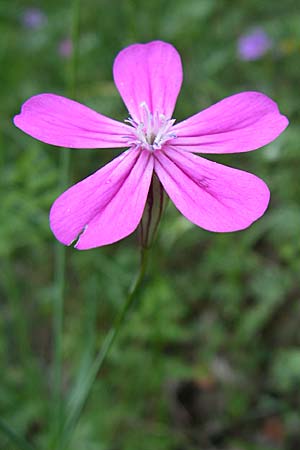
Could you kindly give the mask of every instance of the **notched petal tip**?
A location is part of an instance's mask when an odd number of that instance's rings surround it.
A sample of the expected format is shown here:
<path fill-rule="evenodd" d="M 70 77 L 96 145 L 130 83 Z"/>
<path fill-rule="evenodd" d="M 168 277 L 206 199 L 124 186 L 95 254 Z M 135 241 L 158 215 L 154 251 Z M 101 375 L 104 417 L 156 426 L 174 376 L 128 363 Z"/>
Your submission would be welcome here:
<path fill-rule="evenodd" d="M 253 174 L 219 164 L 185 152 L 168 149 L 168 151 L 158 155 L 155 167 L 156 172 L 165 189 L 179 211 L 191 222 L 209 231 L 221 233 L 239 231 L 249 227 L 265 213 L 270 199 L 270 192 L 265 182 Z"/>
<path fill-rule="evenodd" d="M 78 248 L 79 242 L 82 236 L 86 231 L 88 227 L 88 224 L 86 224 L 75 239 L 69 244 L 69 246 L 73 246 L 74 248 Z"/>
<path fill-rule="evenodd" d="M 277 103 L 264 94 L 256 91 L 248 91 L 235 94 L 222 100 L 206 109 L 175 125 L 174 130 L 177 134 L 177 139 L 172 143 L 175 147 L 183 149 L 188 152 L 201 153 L 237 153 L 255 150 L 270 143 L 274 140 L 285 130 L 288 125 L 288 119 L 280 112 Z"/>
<path fill-rule="evenodd" d="M 282 122 L 282 131 L 283 131 L 289 126 L 289 122 L 290 123 L 288 118 L 284 114 L 280 113 L 280 117 Z"/>
<path fill-rule="evenodd" d="M 76 101 L 54 94 L 43 93 L 34 96 L 30 98 L 22 105 L 20 113 L 14 117 L 13 121 L 16 127 L 31 136 L 39 140 L 48 144 L 62 147 L 77 148 L 124 148 L 126 144 L 124 137 L 129 128 L 126 124 L 117 121 L 103 115 Z"/>
<path fill-rule="evenodd" d="M 89 177 L 73 186 L 63 193 L 54 203 L 50 211 L 50 228 L 57 239 L 65 245 L 72 245 L 80 251 L 111 244 L 120 240 L 134 232 L 140 221 L 144 209 L 153 171 L 153 159 L 149 152 L 141 152 L 137 150 L 131 150 L 119 156 Z"/>
<path fill-rule="evenodd" d="M 113 67 L 113 75 L 116 86 L 132 118 L 138 123 L 142 121 L 142 117 L 140 109 L 141 103 L 145 102 L 152 113 L 159 112 L 165 115 L 168 119 L 171 118 L 182 82 L 182 68 L 181 59 L 179 54 L 173 45 L 162 41 L 153 41 L 145 44 L 134 44 L 124 49 L 116 56 Z M 170 74 L 172 74 L 172 82 L 170 82 Z"/>

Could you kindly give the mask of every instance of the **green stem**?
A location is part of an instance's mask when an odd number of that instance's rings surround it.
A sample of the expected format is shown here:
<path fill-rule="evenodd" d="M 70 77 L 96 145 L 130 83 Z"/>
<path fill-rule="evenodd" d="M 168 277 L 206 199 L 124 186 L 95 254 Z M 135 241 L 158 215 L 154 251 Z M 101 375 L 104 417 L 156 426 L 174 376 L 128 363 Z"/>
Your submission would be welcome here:
<path fill-rule="evenodd" d="M 76 426 L 83 408 L 87 400 L 92 387 L 97 375 L 105 363 L 110 350 L 115 340 L 121 329 L 125 319 L 134 302 L 138 295 L 139 288 L 141 287 L 146 272 L 148 260 L 148 249 L 142 249 L 141 256 L 141 261 L 139 270 L 135 280 L 123 305 L 116 317 L 113 325 L 106 336 L 102 345 L 93 363 L 90 368 L 84 381 L 84 383 L 77 382 L 74 387 L 68 407 L 69 411 L 63 430 L 63 437 L 60 448 L 65 449 L 70 437 Z"/>
<path fill-rule="evenodd" d="M 57 242 L 55 250 L 55 268 L 54 281 L 56 288 L 55 293 L 53 322 L 54 344 L 54 349 L 53 392 L 53 404 L 52 408 L 54 427 L 54 434 L 57 435 L 61 427 L 62 419 L 62 394 L 61 390 L 62 382 L 62 347 L 63 325 L 64 298 L 65 286 L 66 256 L 66 248 Z M 74 0 L 72 6 L 72 53 L 67 80 L 67 94 L 74 98 L 76 94 L 76 89 L 78 58 L 79 24 L 79 20 L 80 0 Z M 70 149 L 63 149 L 60 154 L 59 166 L 60 174 L 60 185 L 61 191 L 65 189 L 68 183 L 70 162 Z"/>
<path fill-rule="evenodd" d="M 16 338 L 17 346 L 17 352 L 18 350 L 22 367 L 25 371 L 28 377 L 31 376 L 27 383 L 30 383 L 32 379 L 31 366 L 31 359 L 30 342 L 28 334 L 28 319 L 23 310 L 19 286 L 16 282 L 16 277 L 14 277 L 12 271 L 13 267 L 13 261 L 9 257 L 4 260 L 3 270 L 1 274 L 3 278 L 3 285 L 7 294 L 7 298 L 10 303 L 13 314 L 14 322 L 14 334 Z"/>
<path fill-rule="evenodd" d="M 69 70 L 69 74 L 67 82 L 67 86 L 68 96 L 73 97 L 71 98 L 76 98 L 77 84 L 78 61 L 79 57 L 79 47 L 78 42 L 79 44 L 80 30 L 80 0 L 73 0 L 73 4 L 72 27 L 71 35 L 72 45 L 72 56 L 70 60 Z"/>
<path fill-rule="evenodd" d="M 55 426 L 55 433 L 56 433 L 61 422 L 62 408 L 61 394 L 62 368 L 62 340 L 63 318 L 64 301 L 65 279 L 65 251 L 56 243 L 55 254 L 55 273 L 54 282 L 56 286 L 54 305 L 53 327 L 54 341 L 54 359 L 53 364 L 54 368 L 53 381 L 53 404 L 52 409 L 53 415 L 53 419 Z"/>
<path fill-rule="evenodd" d="M 33 447 L 23 438 L 15 433 L 4 421 L 0 419 L 0 431 L 12 442 L 16 445 L 18 449 L 23 450 L 34 450 L 34 447 Z"/>

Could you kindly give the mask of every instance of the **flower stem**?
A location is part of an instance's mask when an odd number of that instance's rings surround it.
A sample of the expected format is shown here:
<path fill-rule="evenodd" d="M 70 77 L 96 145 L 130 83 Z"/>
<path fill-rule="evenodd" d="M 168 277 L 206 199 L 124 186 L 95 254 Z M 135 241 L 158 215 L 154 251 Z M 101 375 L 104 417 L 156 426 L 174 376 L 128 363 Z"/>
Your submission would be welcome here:
<path fill-rule="evenodd" d="M 125 301 L 121 309 L 116 317 L 113 325 L 107 334 L 102 345 L 83 382 L 82 377 L 75 384 L 68 406 L 69 411 L 66 420 L 63 431 L 61 446 L 60 448 L 65 449 L 70 437 L 78 422 L 82 410 L 87 400 L 93 384 L 99 372 L 106 361 L 107 357 L 112 346 L 123 325 L 125 319 L 134 302 L 138 295 L 139 290 L 142 284 L 147 269 L 148 259 L 148 249 L 141 249 L 141 261 L 138 273 Z"/>
<path fill-rule="evenodd" d="M 63 324 L 64 299 L 65 287 L 66 255 L 66 248 L 57 242 L 55 250 L 55 264 L 54 283 L 56 287 L 55 292 L 53 323 L 54 343 L 53 394 L 53 404 L 52 408 L 54 427 L 54 436 L 58 433 L 61 428 L 62 418 L 62 394 L 61 390 L 62 384 L 62 346 Z M 79 20 L 80 0 L 74 0 L 72 4 L 72 52 L 67 79 L 67 91 L 68 95 L 74 98 L 76 94 L 77 68 L 78 54 L 79 28 Z M 60 154 L 59 165 L 60 177 L 59 183 L 62 190 L 66 188 L 69 176 L 70 158 L 70 149 L 63 149 Z"/>

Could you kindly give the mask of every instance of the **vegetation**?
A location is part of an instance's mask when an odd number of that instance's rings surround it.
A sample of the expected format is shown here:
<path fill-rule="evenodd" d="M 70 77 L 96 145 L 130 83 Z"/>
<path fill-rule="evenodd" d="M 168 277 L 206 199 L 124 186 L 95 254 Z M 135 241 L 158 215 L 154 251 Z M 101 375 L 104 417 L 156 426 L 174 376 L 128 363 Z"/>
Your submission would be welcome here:
<path fill-rule="evenodd" d="M 300 446 L 300 307 L 299 275 L 300 271 L 299 94 L 300 11 L 293 0 L 282 2 L 251 0 L 85 0 L 81 7 L 76 97 L 79 101 L 107 115 L 123 120 L 127 114 L 112 81 L 111 68 L 116 53 L 130 43 L 160 39 L 172 42 L 180 51 L 184 67 L 184 83 L 174 116 L 180 120 L 231 94 L 245 90 L 260 90 L 275 100 L 291 121 L 288 130 L 275 142 L 255 152 L 223 156 L 212 156 L 213 160 L 257 174 L 267 182 L 273 198 L 265 216 L 246 231 L 230 234 L 213 234 L 197 228 L 184 219 L 170 203 L 163 217 L 142 292 L 95 383 L 70 442 L 71 450 L 298 450 Z M 2 0 L 0 7 L 1 114 L 0 129 L 1 197 L 0 220 L 0 298 L 0 449 L 13 450 L 25 447 L 8 436 L 8 428 L 37 449 L 54 449 L 53 432 L 60 415 L 67 412 L 70 389 L 79 372 L 83 381 L 88 367 L 123 303 L 138 266 L 139 252 L 136 234 L 114 245 L 83 252 L 66 248 L 66 279 L 62 351 L 63 361 L 62 412 L 53 399 L 55 342 L 53 332 L 57 283 L 55 278 L 56 242 L 48 227 L 49 207 L 60 192 L 59 168 L 61 149 L 45 145 L 27 136 L 14 127 L 11 120 L 27 97 L 44 91 L 67 95 L 72 64 L 68 48 L 72 25 L 72 0 L 41 0 L 35 3 L 18 0 Z M 84 178 L 115 156 L 116 150 L 72 150 L 69 184 Z M 270 50 L 255 60 L 242 60 L 237 51 L 238 39 L 257 26 L 263 28 L 273 42 Z M 39 8 L 43 16 L 37 26 L 25 20 L 29 8 Z"/>

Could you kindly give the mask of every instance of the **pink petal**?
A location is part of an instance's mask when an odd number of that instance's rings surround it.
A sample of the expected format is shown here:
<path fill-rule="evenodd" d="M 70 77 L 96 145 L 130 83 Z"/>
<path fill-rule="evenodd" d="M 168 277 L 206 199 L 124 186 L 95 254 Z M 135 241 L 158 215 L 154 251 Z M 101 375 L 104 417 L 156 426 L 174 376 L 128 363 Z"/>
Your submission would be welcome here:
<path fill-rule="evenodd" d="M 50 226 L 57 239 L 66 245 L 70 245 L 79 237 L 75 247 L 80 250 L 92 248 L 113 243 L 132 233 L 137 227 L 142 216 L 151 180 L 153 169 L 153 156 L 148 152 L 136 150 L 129 150 L 116 158 L 111 162 L 87 178 L 68 189 L 54 203 L 50 212 Z"/>
<path fill-rule="evenodd" d="M 182 81 L 182 68 L 180 56 L 175 48 L 170 44 L 160 41 L 154 41 L 147 44 L 135 44 L 128 47 L 121 51 L 117 56 L 114 63 L 113 71 L 115 83 L 127 107 L 132 118 L 139 123 L 142 119 L 142 115 L 141 104 L 145 102 L 152 114 L 157 110 L 160 114 L 164 114 L 167 118 L 171 118 L 180 89 Z"/>
<path fill-rule="evenodd" d="M 228 153 L 243 152 L 253 150 L 269 143 L 279 136 L 288 125 L 288 121 L 286 117 L 281 115 L 275 102 L 265 95 L 258 92 L 244 92 L 228 97 L 223 100 L 176 125 L 171 129 L 178 137 L 172 141 L 172 145 L 190 152 L 209 153 Z"/>
<path fill-rule="evenodd" d="M 59 146 L 73 148 L 100 148 L 123 147 L 127 146 L 124 137 L 131 129 L 131 127 L 102 115 L 91 109 L 75 101 L 53 94 L 41 94 L 32 97 L 23 104 L 20 114 L 14 117 L 14 122 L 16 126 L 29 135 L 46 143 Z"/>
<path fill-rule="evenodd" d="M 248 227 L 264 213 L 268 205 L 269 199 L 269 190 L 265 183 L 257 177 L 249 173 L 228 167 L 202 158 L 186 152 L 182 152 L 168 148 L 165 153 L 156 151 L 155 156 L 155 170 L 161 182 L 169 196 L 182 214 L 193 223 L 207 230 L 217 232 L 227 232 L 240 230 Z"/>

